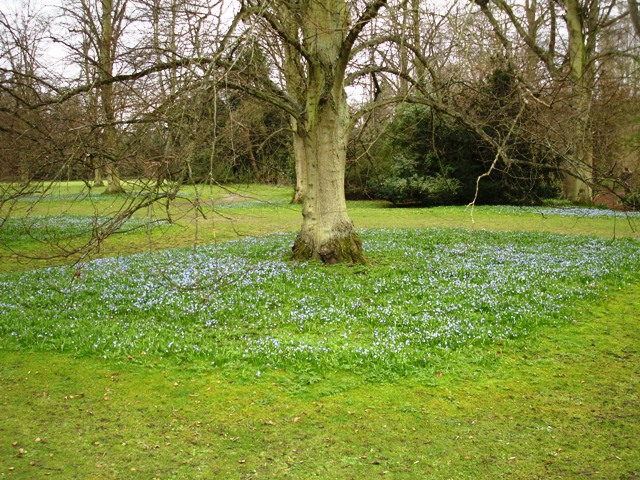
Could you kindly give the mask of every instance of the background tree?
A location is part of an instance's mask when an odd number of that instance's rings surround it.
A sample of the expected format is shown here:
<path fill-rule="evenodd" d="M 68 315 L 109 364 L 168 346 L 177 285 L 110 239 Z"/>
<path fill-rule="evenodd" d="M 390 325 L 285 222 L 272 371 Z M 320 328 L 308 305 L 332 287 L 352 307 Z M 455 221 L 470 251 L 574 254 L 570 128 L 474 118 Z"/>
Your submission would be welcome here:
<path fill-rule="evenodd" d="M 0 112 L 2 119 L 0 130 L 2 137 L 2 163 L 5 174 L 10 177 L 18 176 L 23 186 L 27 186 L 31 179 L 43 175 L 42 170 L 50 159 L 47 138 L 47 127 L 43 113 L 29 108 L 31 104 L 38 102 L 46 89 L 46 71 L 40 63 L 40 58 L 49 30 L 49 20 L 41 10 L 37 10 L 29 1 L 16 6 L 16 11 L 0 11 L 0 80 Z"/>
<path fill-rule="evenodd" d="M 559 108 L 564 101 L 568 111 L 565 129 L 558 138 L 561 142 L 557 151 L 562 152 L 564 177 L 562 194 L 570 200 L 585 203 L 591 203 L 594 180 L 594 105 L 598 97 L 597 87 L 602 56 L 601 41 L 604 33 L 624 17 L 616 0 L 605 2 L 594 0 L 567 0 L 545 4 L 527 2 L 525 11 L 522 6 L 501 0 L 477 2 L 509 55 L 513 52 L 513 39 L 522 41 L 550 76 L 556 87 L 554 104 Z M 509 23 L 506 29 L 494 14 L 494 10 L 500 13 Z M 540 90 L 531 84 L 527 86 L 536 93 Z"/>
<path fill-rule="evenodd" d="M 640 37 L 640 10 L 639 5 L 637 0 L 627 0 L 632 25 L 634 29 L 637 36 Z"/>

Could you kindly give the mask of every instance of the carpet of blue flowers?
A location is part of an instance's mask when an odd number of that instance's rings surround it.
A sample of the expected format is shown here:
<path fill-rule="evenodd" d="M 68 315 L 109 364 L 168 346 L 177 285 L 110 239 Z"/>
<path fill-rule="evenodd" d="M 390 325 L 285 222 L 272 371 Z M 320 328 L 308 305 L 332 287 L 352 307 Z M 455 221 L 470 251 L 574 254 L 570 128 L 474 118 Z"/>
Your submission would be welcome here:
<path fill-rule="evenodd" d="M 81 237 L 87 237 L 109 226 L 113 219 L 105 216 L 92 217 L 80 215 L 68 215 L 46 216 L 35 215 L 31 216 L 10 218 L 0 226 L 0 242 L 9 245 L 27 240 L 32 240 L 43 243 L 50 242 L 54 243 L 66 240 L 71 240 Z M 148 221 L 144 219 L 130 218 L 118 225 L 116 231 L 120 233 L 127 233 L 143 228 L 154 228 L 166 222 L 156 221 Z"/>
<path fill-rule="evenodd" d="M 210 365 L 246 365 L 257 371 L 295 366 L 356 369 L 374 365 L 401 371 L 428 364 L 441 353 L 464 346 L 503 341 L 535 333 L 538 326 L 572 321 L 576 303 L 594 301 L 608 288 L 621 287 L 640 278 L 640 242 L 634 239 L 610 241 L 597 238 L 530 233 L 500 233 L 447 229 L 393 230 L 361 231 L 371 265 L 327 267 L 316 263 L 291 263 L 287 259 L 293 236 L 281 234 L 204 246 L 96 260 L 82 266 L 54 268 L 0 276 L 0 339 L 13 348 L 52 350 L 109 358 L 198 360 Z"/>
<path fill-rule="evenodd" d="M 531 207 L 509 206 L 497 206 L 495 207 L 490 207 L 492 212 L 511 215 L 524 214 L 538 214 L 542 216 L 553 216 L 587 218 L 606 218 L 617 217 L 623 219 L 633 219 L 635 220 L 640 218 L 640 212 L 634 211 L 618 211 L 607 209 L 602 209 L 583 207 L 570 206 L 564 207 Z"/>

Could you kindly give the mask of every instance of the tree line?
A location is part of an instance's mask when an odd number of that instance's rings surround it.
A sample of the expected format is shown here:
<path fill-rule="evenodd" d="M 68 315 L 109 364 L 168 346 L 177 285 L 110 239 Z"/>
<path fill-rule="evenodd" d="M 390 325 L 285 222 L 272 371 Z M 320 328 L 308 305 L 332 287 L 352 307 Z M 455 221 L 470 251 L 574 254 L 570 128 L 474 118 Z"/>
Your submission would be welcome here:
<path fill-rule="evenodd" d="M 146 193 L 128 205 L 124 217 L 152 202 L 173 198 L 183 183 L 268 182 L 295 185 L 294 201 L 302 203 L 303 224 L 292 250 L 295 258 L 314 258 L 329 262 L 364 262 L 360 241 L 347 212 L 345 197 L 387 199 L 399 205 L 430 205 L 448 203 L 535 203 L 552 196 L 587 205 L 599 194 L 618 196 L 632 206 L 640 196 L 634 188 L 640 142 L 640 30 L 637 0 L 241 0 L 69 0 L 53 8 L 26 0 L 15 8 L 2 7 L 0 22 L 0 212 L 3 222 L 12 213 L 15 201 L 42 190 L 45 181 L 79 179 L 108 193 L 125 193 L 123 182 L 135 177 Z"/>

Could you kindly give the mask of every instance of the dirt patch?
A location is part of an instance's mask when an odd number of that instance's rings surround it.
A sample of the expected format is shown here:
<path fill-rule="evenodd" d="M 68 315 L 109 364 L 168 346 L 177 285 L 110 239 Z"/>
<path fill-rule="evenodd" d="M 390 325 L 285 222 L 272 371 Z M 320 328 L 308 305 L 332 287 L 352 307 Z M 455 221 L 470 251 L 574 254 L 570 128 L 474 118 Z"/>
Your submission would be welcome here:
<path fill-rule="evenodd" d="M 231 194 L 221 198 L 217 201 L 220 203 L 226 204 L 233 203 L 238 201 L 242 201 L 247 199 L 247 197 L 240 195 Z"/>
<path fill-rule="evenodd" d="M 594 205 L 599 206 L 603 206 L 613 210 L 624 211 L 628 209 L 623 205 L 621 198 L 622 193 L 609 192 L 605 192 L 599 194 L 594 197 L 593 201 Z"/>

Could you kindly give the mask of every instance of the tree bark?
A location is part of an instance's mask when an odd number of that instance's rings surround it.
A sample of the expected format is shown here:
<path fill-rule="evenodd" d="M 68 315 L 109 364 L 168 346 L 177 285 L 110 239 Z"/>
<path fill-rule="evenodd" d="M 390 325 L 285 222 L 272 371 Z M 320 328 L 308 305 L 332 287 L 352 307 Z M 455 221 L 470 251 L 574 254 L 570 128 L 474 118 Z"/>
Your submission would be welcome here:
<path fill-rule="evenodd" d="M 594 19 L 597 23 L 598 12 L 596 2 L 591 7 L 594 11 L 585 11 L 581 6 L 579 0 L 565 0 L 566 20 L 568 30 L 570 70 L 572 83 L 572 93 L 576 115 L 571 134 L 571 155 L 566 165 L 563 184 L 563 194 L 569 200 L 583 204 L 590 204 L 592 199 L 593 153 L 593 137 L 591 125 L 591 106 L 593 90 L 593 80 L 592 67 L 590 62 L 592 50 L 584 29 L 595 28 Z"/>
<path fill-rule="evenodd" d="M 93 187 L 103 187 L 104 183 L 102 171 L 102 166 L 98 166 L 94 168 L 94 176 Z"/>
<path fill-rule="evenodd" d="M 637 37 L 640 38 L 640 16 L 638 0 L 627 0 L 630 15 L 632 24 Z"/>
<path fill-rule="evenodd" d="M 296 162 L 299 166 L 300 196 L 302 202 L 303 224 L 293 246 L 293 258 L 302 260 L 315 259 L 331 264 L 347 261 L 353 263 L 367 263 L 362 251 L 362 243 L 347 213 L 344 191 L 344 182 L 349 119 L 348 109 L 345 97 L 342 93 L 338 102 L 320 102 L 315 116 L 309 121 L 306 129 L 299 129 L 295 134 L 301 147 L 298 155 L 305 155 Z"/>
<path fill-rule="evenodd" d="M 305 147 L 302 136 L 299 135 L 297 131 L 297 121 L 292 117 L 291 123 L 293 134 L 294 165 L 295 171 L 295 179 L 296 183 L 294 193 L 291 202 L 293 204 L 302 204 L 302 193 L 304 188 L 302 180 L 303 178 L 306 160 Z"/>
<path fill-rule="evenodd" d="M 564 197 L 573 202 L 586 205 L 592 203 L 593 163 L 593 139 L 590 108 L 591 100 L 591 89 L 584 89 L 577 84 L 574 88 L 574 95 L 578 100 L 576 104 L 576 116 L 572 126 L 570 145 L 570 154 L 564 164 L 563 191 Z"/>
<path fill-rule="evenodd" d="M 105 158 L 105 170 L 107 178 L 107 187 L 104 193 L 109 194 L 124 193 L 120 180 L 116 158 L 117 131 L 115 125 L 116 119 L 114 105 L 113 84 L 108 82 L 113 76 L 115 46 L 118 38 L 114 33 L 114 18 L 116 14 L 113 0 L 101 0 L 102 11 L 101 16 L 101 25 L 102 29 L 99 46 L 99 77 L 103 82 L 100 89 L 102 112 L 104 125 L 103 130 L 103 154 Z"/>
<path fill-rule="evenodd" d="M 107 179 L 107 186 L 104 192 L 106 194 L 116 194 L 125 193 L 124 189 L 121 184 L 120 179 L 119 171 L 116 165 L 112 163 L 108 163 L 106 167 Z"/>
<path fill-rule="evenodd" d="M 287 91 L 272 95 L 279 88 L 267 79 L 263 82 L 268 93 L 254 91 L 258 96 L 268 99 L 291 115 L 296 173 L 296 191 L 293 199 L 302 202 L 303 223 L 292 248 L 294 260 L 316 259 L 328 263 L 348 262 L 365 263 L 361 241 L 347 212 L 344 190 L 347 142 L 351 124 L 345 89 L 346 70 L 356 41 L 364 29 L 386 3 L 386 0 L 371 0 L 364 4 L 359 16 L 353 23 L 345 0 L 322 0 L 287 2 L 263 2 L 259 0 L 244 0 L 245 15 L 254 15 L 264 20 L 266 28 L 278 37 L 284 54 L 281 65 Z"/>
<path fill-rule="evenodd" d="M 299 199 L 302 203 L 303 223 L 292 248 L 293 258 L 299 260 L 316 259 L 330 264 L 342 262 L 367 263 L 362 251 L 362 243 L 347 212 L 344 188 L 347 144 L 351 123 L 344 84 L 346 67 L 353 44 L 364 27 L 384 4 L 385 0 L 377 0 L 369 4 L 353 28 L 349 29 L 350 21 L 348 9 L 344 0 L 322 0 L 305 3 L 300 12 L 289 11 L 280 17 L 286 22 L 289 39 L 298 39 L 301 33 L 303 39 L 301 47 L 305 52 L 304 63 L 300 58 L 300 52 L 289 44 L 285 50 L 285 73 L 288 91 L 299 103 L 304 104 L 304 114 L 292 121 L 297 182 L 294 200 Z"/>

